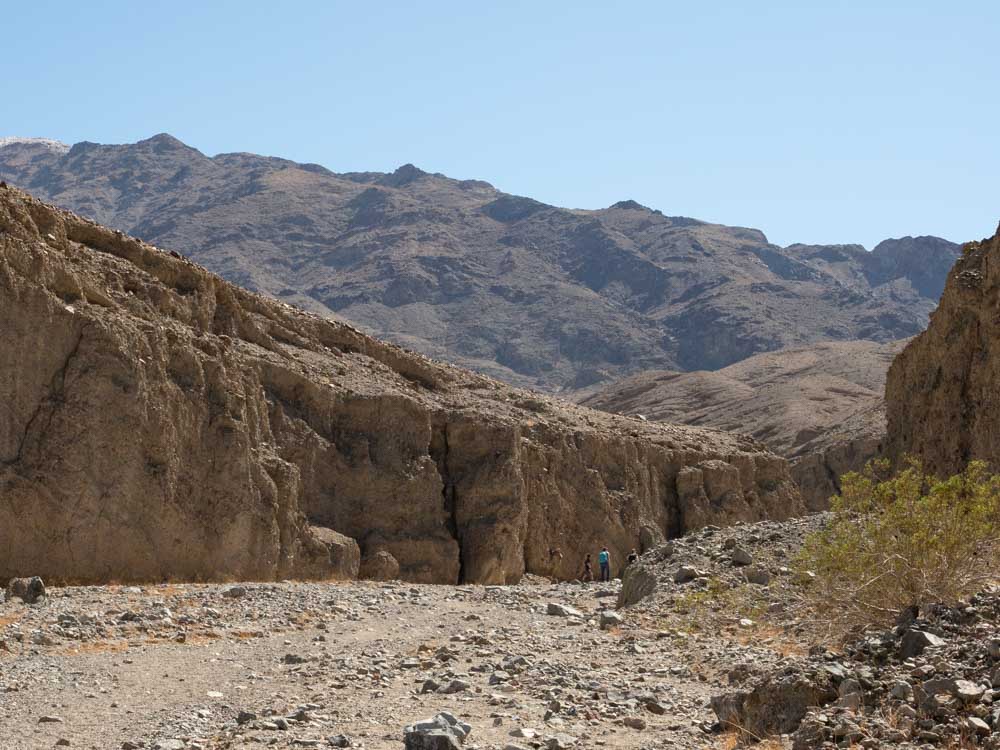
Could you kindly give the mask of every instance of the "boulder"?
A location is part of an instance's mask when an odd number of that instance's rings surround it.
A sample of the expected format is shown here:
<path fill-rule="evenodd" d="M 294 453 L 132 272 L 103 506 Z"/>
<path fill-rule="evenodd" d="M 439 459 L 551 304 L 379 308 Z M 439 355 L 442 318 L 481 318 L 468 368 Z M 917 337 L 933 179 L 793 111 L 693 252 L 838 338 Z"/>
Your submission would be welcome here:
<path fill-rule="evenodd" d="M 911 628 L 904 633 L 900 641 L 900 658 L 905 660 L 921 654 L 927 647 L 939 646 L 944 643 L 943 639 L 931 633 L 919 629 Z"/>
<path fill-rule="evenodd" d="M 19 598 L 26 604 L 33 604 L 46 595 L 45 585 L 40 577 L 35 576 L 28 578 L 15 578 L 10 580 L 8 584 L 6 593 L 8 599 Z"/>
<path fill-rule="evenodd" d="M 822 670 L 814 675 L 792 671 L 763 677 L 751 690 L 733 692 L 711 697 L 711 707 L 724 728 L 745 731 L 752 736 L 765 737 L 776 734 L 787 734 L 795 731 L 810 707 L 823 706 L 838 699 L 838 692 L 834 687 L 830 675 Z"/>
<path fill-rule="evenodd" d="M 354 539 L 329 528 L 310 525 L 309 530 L 327 550 L 327 558 L 329 562 L 329 576 L 341 580 L 353 580 L 358 577 L 361 559 L 359 546 Z"/>
<path fill-rule="evenodd" d="M 627 567 L 623 575 L 621 589 L 618 595 L 617 604 L 618 609 L 631 606 L 651 595 L 657 590 L 658 582 L 654 566 L 646 561 L 641 560 L 636 563 Z"/>
<path fill-rule="evenodd" d="M 547 614 L 557 616 L 582 618 L 583 616 L 582 612 L 570 606 L 554 602 L 548 602 L 546 610 Z"/>
<path fill-rule="evenodd" d="M 681 584 L 686 583 L 696 579 L 698 577 L 698 573 L 697 569 L 691 566 L 684 565 L 679 567 L 675 572 L 673 578 L 673 582 Z"/>
<path fill-rule="evenodd" d="M 615 612 L 609 611 L 601 611 L 599 620 L 601 629 L 609 629 L 621 626 L 624 622 L 624 618 Z"/>
<path fill-rule="evenodd" d="M 400 566 L 398 560 L 388 551 L 383 549 L 365 555 L 360 564 L 359 576 L 364 579 L 379 581 L 399 580 L 400 576 Z"/>
<path fill-rule="evenodd" d="M 470 725 L 457 719 L 451 712 L 442 711 L 433 717 L 408 726 L 404 730 L 404 741 L 406 750 L 458 750 L 472 730 Z"/>

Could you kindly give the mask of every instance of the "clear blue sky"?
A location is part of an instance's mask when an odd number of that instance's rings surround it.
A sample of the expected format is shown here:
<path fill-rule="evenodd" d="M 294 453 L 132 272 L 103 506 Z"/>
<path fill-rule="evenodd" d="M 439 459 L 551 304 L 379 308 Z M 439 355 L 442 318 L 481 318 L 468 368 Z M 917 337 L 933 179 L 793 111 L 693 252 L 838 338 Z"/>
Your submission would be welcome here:
<path fill-rule="evenodd" d="M 564 206 L 595 209 L 629 197 L 668 213 L 762 228 L 774 242 L 875 242 L 887 236 L 934 234 L 960 241 L 992 234 L 1000 214 L 1000 4 L 993 2 L 547 2 L 364 2 L 303 1 L 40 2 L 7 4 L 4 10 L 0 135 L 47 136 L 67 141 L 130 142 L 166 131 L 207 153 L 250 151 L 323 164 L 334 170 L 390 170 L 406 162 L 456 177 L 485 179 L 504 190 Z"/>

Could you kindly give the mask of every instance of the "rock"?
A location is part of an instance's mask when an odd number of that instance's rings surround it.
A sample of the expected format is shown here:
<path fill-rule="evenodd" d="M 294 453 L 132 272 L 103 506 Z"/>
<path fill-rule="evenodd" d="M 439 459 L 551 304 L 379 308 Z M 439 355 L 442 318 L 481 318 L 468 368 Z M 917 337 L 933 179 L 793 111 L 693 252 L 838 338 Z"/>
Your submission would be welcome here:
<path fill-rule="evenodd" d="M 978 717 L 973 716 L 966 718 L 966 726 L 977 735 L 984 736 L 991 734 L 991 728 L 987 723 Z"/>
<path fill-rule="evenodd" d="M 638 730 L 644 730 L 647 725 L 646 721 L 640 717 L 636 716 L 628 716 L 622 721 L 626 726 Z"/>
<path fill-rule="evenodd" d="M 944 642 L 941 638 L 931 633 L 916 629 L 908 629 L 903 635 L 900 644 L 900 659 L 907 659 L 920 655 L 928 647 L 941 646 Z"/>
<path fill-rule="evenodd" d="M 408 733 L 404 735 L 405 750 L 458 750 L 462 746 L 454 735 L 442 729 L 434 729 L 426 732 L 414 733 Z"/>
<path fill-rule="evenodd" d="M 578 610 L 569 606 L 554 602 L 548 602 L 546 609 L 547 614 L 557 616 L 582 618 L 583 614 Z"/>
<path fill-rule="evenodd" d="M 792 672 L 768 676 L 758 681 L 751 690 L 734 692 L 712 697 L 709 704 L 724 728 L 741 730 L 760 737 L 795 732 L 809 707 L 825 705 L 837 699 L 838 695 L 827 673 L 820 673 L 814 677 Z"/>
<path fill-rule="evenodd" d="M 63 723 L 64 719 L 61 717 L 53 715 L 43 715 L 38 719 L 38 723 Z"/>
<path fill-rule="evenodd" d="M 404 738 L 406 750 L 453 750 L 460 748 L 465 739 L 471 731 L 471 726 L 458 720 L 454 715 L 448 712 L 440 712 L 434 718 L 421 721 L 409 726 L 404 729 Z"/>
<path fill-rule="evenodd" d="M 359 573 L 360 578 L 379 581 L 385 581 L 396 580 L 400 578 L 400 568 L 399 563 L 389 551 L 382 549 L 365 556 L 361 561 Z"/>
<path fill-rule="evenodd" d="M 964 679 L 957 679 L 955 683 L 954 695 L 966 704 L 977 703 L 982 697 L 985 692 L 985 688 L 980 685 Z"/>
<path fill-rule="evenodd" d="M 656 700 L 651 699 L 643 703 L 644 707 L 650 712 L 657 715 L 663 715 L 667 713 L 667 707 L 662 703 Z"/>
<path fill-rule="evenodd" d="M 8 599 L 19 598 L 26 604 L 34 604 L 41 598 L 45 596 L 46 591 L 44 583 L 40 577 L 35 576 L 30 578 L 13 578 L 8 583 L 6 593 Z"/>
<path fill-rule="evenodd" d="M 339 748 L 347 748 L 351 747 L 351 742 L 349 737 L 343 734 L 338 734 L 327 738 L 327 744 L 332 747 Z"/>
<path fill-rule="evenodd" d="M 913 689 L 910 683 L 904 680 L 894 682 L 890 690 L 890 695 L 893 697 L 903 701 L 909 701 L 913 695 Z"/>
<path fill-rule="evenodd" d="M 567 750 L 577 744 L 577 738 L 564 733 L 558 733 L 546 739 L 545 747 L 549 750 Z"/>
<path fill-rule="evenodd" d="M 600 627 L 603 629 L 608 629 L 621 626 L 624 622 L 624 618 L 620 615 L 614 612 L 608 611 L 602 611 L 600 614 Z"/>
<path fill-rule="evenodd" d="M 737 546 L 733 548 L 731 555 L 731 560 L 734 565 L 741 566 L 750 566 L 753 562 L 753 558 L 751 554 L 742 547 Z"/>
<path fill-rule="evenodd" d="M 361 557 L 360 548 L 356 541 L 352 538 L 326 527 L 310 526 L 310 533 L 326 547 L 329 565 L 327 575 L 342 580 L 352 580 L 358 577 Z"/>
<path fill-rule="evenodd" d="M 459 679 L 453 679 L 446 685 L 438 688 L 437 692 L 444 694 L 450 694 L 467 691 L 471 689 L 472 685 L 467 681 Z"/>
<path fill-rule="evenodd" d="M 675 572 L 673 576 L 674 583 L 685 583 L 693 580 L 698 577 L 698 572 L 693 566 L 680 566 Z"/>
<path fill-rule="evenodd" d="M 658 583 L 656 575 L 651 564 L 643 562 L 640 558 L 640 561 L 627 567 L 623 575 L 621 589 L 618 596 L 617 603 L 617 608 L 623 608 L 631 606 L 654 593 L 657 589 Z"/>
<path fill-rule="evenodd" d="M 854 679 L 844 679 L 838 687 L 839 706 L 856 711 L 861 707 L 863 700 L 863 693 L 861 683 Z"/>
<path fill-rule="evenodd" d="M 153 746 L 153 750 L 185 750 L 186 744 L 183 740 L 177 739 L 166 739 L 155 743 Z"/>
<path fill-rule="evenodd" d="M 222 591 L 222 595 L 227 598 L 236 599 L 244 598 L 247 594 L 247 589 L 243 586 L 231 586 Z"/>
<path fill-rule="evenodd" d="M 770 574 L 766 569 L 756 566 L 746 567 L 744 575 L 747 582 L 753 584 L 765 586 L 769 584 L 771 578 Z"/>

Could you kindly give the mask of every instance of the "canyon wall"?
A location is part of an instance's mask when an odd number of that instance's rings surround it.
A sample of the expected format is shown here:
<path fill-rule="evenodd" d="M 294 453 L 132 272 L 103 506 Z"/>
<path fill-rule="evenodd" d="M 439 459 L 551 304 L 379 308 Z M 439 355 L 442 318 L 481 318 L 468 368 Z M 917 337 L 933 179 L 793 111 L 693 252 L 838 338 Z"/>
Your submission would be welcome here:
<path fill-rule="evenodd" d="M 793 516 L 805 510 L 784 461 L 751 439 L 713 430 L 649 423 L 594 411 L 508 386 L 372 339 L 355 329 L 240 289 L 183 258 L 0 186 L 0 562 L 0 579 L 27 574 L 77 581 L 314 577 L 351 577 L 370 560 L 394 558 L 404 580 L 438 582 L 513 582 L 526 572 L 569 578 L 578 574 L 584 554 L 606 544 L 616 558 L 701 525 Z"/>
<path fill-rule="evenodd" d="M 889 371 L 886 389 L 888 429 L 887 453 L 896 460 L 907 454 L 921 458 L 929 469 L 942 475 L 958 472 L 972 459 L 983 459 L 1000 468 L 1000 354 L 1000 238 L 999 234 L 990 239 L 968 244 L 949 275 L 938 309 L 933 313 L 928 329 L 912 341 L 895 360 Z"/>

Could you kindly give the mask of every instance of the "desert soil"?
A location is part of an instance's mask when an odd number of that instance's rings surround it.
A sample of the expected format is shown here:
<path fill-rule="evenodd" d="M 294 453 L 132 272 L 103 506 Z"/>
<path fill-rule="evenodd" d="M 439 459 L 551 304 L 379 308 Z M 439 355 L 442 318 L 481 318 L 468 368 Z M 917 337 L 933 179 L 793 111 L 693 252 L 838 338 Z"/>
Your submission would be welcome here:
<path fill-rule="evenodd" d="M 707 703 L 724 679 L 712 665 L 725 661 L 726 636 L 689 636 L 676 630 L 658 630 L 656 618 L 623 610 L 623 623 L 602 630 L 598 617 L 604 608 L 613 610 L 620 584 L 534 582 L 504 587 L 410 585 L 403 583 L 293 583 L 225 585 L 185 585 L 50 588 L 46 599 L 30 607 L 15 599 L 0 606 L 0 736 L 4 750 L 32 750 L 62 745 L 79 748 L 225 748 L 339 746 L 401 749 L 404 726 L 446 709 L 474 727 L 465 748 L 596 746 L 614 748 L 713 747 L 720 739 L 708 733 L 715 719 Z M 546 614 L 550 602 L 577 608 L 581 617 Z M 440 691 L 422 692 L 429 680 L 441 686 Z"/>

